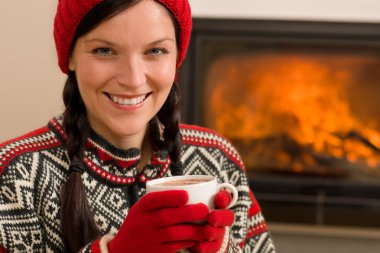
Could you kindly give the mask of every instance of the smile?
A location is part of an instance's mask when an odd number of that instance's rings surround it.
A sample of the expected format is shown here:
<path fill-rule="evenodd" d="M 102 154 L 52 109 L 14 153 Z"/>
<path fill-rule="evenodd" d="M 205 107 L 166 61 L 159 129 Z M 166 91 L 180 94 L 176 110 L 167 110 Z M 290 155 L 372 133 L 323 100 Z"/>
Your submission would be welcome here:
<path fill-rule="evenodd" d="M 109 94 L 107 94 L 110 99 L 114 102 L 120 105 L 131 106 L 139 105 L 140 104 L 147 98 L 150 93 L 148 93 L 143 95 L 131 98 L 129 98 L 121 97 Z"/>

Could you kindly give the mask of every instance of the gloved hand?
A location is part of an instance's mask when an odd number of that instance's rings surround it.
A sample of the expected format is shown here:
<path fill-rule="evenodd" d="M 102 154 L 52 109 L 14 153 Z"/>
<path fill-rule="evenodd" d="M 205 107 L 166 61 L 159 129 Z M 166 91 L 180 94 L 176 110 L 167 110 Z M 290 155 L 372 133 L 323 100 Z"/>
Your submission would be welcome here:
<path fill-rule="evenodd" d="M 199 253 L 213 253 L 217 252 L 221 249 L 222 243 L 226 233 L 226 227 L 232 225 L 234 220 L 234 215 L 232 211 L 228 209 L 215 209 L 208 215 L 207 219 L 208 223 L 204 228 L 203 235 L 205 240 L 201 242 L 197 243 L 191 247 L 192 252 Z M 231 196 L 226 190 L 221 190 L 215 195 L 214 202 L 215 208 L 226 208 L 229 204 L 231 200 Z"/>
<path fill-rule="evenodd" d="M 186 191 L 178 190 L 171 190 L 173 191 L 154 192 L 146 195 L 131 208 L 126 218 L 115 237 L 108 245 L 108 249 L 110 253 L 121 253 L 125 252 L 132 253 L 148 253 L 152 252 L 157 253 L 168 253 L 175 252 L 193 245 L 198 241 L 203 240 L 203 233 L 204 227 L 196 223 L 188 223 L 196 221 L 206 220 L 209 213 L 208 207 L 203 204 L 198 204 L 186 205 L 188 199 L 188 195 Z"/>

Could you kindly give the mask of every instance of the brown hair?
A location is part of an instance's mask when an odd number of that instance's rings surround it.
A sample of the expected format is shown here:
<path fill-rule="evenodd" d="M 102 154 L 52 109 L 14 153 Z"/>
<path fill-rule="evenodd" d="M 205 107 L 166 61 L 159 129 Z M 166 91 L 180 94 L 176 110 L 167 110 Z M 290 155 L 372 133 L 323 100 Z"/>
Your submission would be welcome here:
<path fill-rule="evenodd" d="M 64 243 L 66 252 L 77 252 L 84 246 L 92 240 L 96 239 L 100 234 L 95 222 L 88 202 L 84 185 L 82 181 L 81 174 L 76 170 L 68 174 L 68 179 L 61 189 L 61 223 Z M 67 135 L 66 146 L 69 157 L 71 161 L 77 160 L 82 161 L 84 154 L 84 147 L 90 131 L 90 127 L 87 118 L 85 106 L 79 92 L 76 78 L 74 72 L 69 72 L 63 92 L 63 99 L 65 107 L 63 123 L 63 126 Z M 160 142 L 160 124 L 164 124 L 164 130 L 163 134 L 165 147 L 169 152 L 172 163 L 177 166 L 171 166 L 173 174 L 182 174 L 182 168 L 180 165 L 181 135 L 179 129 L 180 116 L 179 103 L 179 90 L 178 85 L 174 82 L 168 97 L 163 106 L 155 117 L 149 122 L 150 136 L 152 143 L 156 143 Z M 103 21 L 114 16 L 140 1 L 138 0 L 105 0 L 90 11 L 83 19 L 78 27 L 73 41 L 72 48 L 78 38 L 86 34 L 92 30 Z M 173 18 L 176 29 L 177 44 L 178 46 L 178 26 Z"/>

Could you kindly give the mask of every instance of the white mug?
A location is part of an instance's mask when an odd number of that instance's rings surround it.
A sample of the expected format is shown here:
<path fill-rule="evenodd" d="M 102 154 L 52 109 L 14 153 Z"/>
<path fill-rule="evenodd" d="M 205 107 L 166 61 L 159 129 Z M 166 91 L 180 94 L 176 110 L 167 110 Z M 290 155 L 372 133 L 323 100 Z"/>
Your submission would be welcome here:
<path fill-rule="evenodd" d="M 214 210 L 214 197 L 217 192 L 222 188 L 226 188 L 230 191 L 232 195 L 232 199 L 230 203 L 227 208 L 229 208 L 236 204 L 238 196 L 238 193 L 236 189 L 233 185 L 228 183 L 224 183 L 218 184 L 216 178 L 212 176 L 208 175 L 187 175 L 183 176 L 178 176 L 168 177 L 151 180 L 146 183 L 146 187 L 147 193 L 160 191 L 171 190 L 187 190 L 189 197 L 188 204 L 192 204 L 203 203 L 208 206 L 210 210 Z"/>

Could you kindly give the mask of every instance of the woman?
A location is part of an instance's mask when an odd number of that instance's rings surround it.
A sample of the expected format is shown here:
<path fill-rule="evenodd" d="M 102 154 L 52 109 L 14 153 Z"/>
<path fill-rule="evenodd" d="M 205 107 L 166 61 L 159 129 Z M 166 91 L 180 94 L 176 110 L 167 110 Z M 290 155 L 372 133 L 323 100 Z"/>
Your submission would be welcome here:
<path fill-rule="evenodd" d="M 0 249 L 10 252 L 149 252 L 274 252 L 274 248 L 259 207 L 248 187 L 243 165 L 238 154 L 228 141 L 213 131 L 199 127 L 179 124 L 178 91 L 175 75 L 185 56 L 191 31 L 191 15 L 188 0 L 82 0 L 60 0 L 55 18 L 54 33 L 60 68 L 68 76 L 63 93 L 65 108 L 63 115 L 51 119 L 48 125 L 19 138 L 0 144 Z M 187 205 L 187 193 L 183 191 L 173 191 L 145 194 L 145 183 L 151 179 L 183 174 L 210 174 L 217 177 L 220 182 L 227 181 L 235 185 L 239 192 L 238 202 L 232 210 L 222 209 L 211 211 L 203 204 Z M 226 192 L 220 192 L 215 199 L 216 206 L 222 208 L 228 204 L 229 196 Z M 205 224 L 192 222 L 205 219 Z"/>

